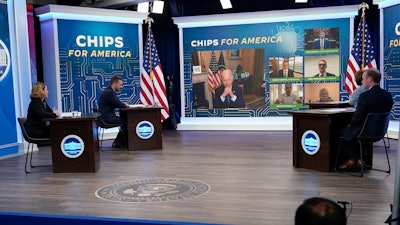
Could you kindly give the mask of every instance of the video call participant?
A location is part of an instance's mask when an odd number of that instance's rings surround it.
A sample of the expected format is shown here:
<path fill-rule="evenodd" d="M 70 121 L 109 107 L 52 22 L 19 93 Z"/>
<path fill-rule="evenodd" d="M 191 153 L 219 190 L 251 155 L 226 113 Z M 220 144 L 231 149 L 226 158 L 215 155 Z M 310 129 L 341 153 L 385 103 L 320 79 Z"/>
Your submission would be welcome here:
<path fill-rule="evenodd" d="M 292 69 L 289 69 L 289 62 L 287 61 L 283 61 L 282 65 L 282 69 L 278 71 L 278 77 L 294 77 L 294 74 Z"/>
<path fill-rule="evenodd" d="M 346 161 L 338 167 L 338 170 L 342 171 L 359 170 L 363 164 L 360 159 L 358 142 L 356 141 L 356 137 L 362 128 L 364 122 L 368 113 L 379 113 L 390 112 L 393 105 L 393 98 L 391 94 L 385 90 L 380 88 L 381 72 L 376 69 L 367 69 L 362 76 L 362 84 L 367 91 L 361 94 L 359 98 L 357 107 L 348 127 L 344 128 L 343 134 L 344 140 L 343 144 L 344 156 Z"/>
<path fill-rule="evenodd" d="M 345 210 L 336 203 L 331 200 L 324 198 L 318 197 L 314 197 L 305 200 L 297 209 L 295 215 L 295 225 L 347 225 L 347 219 Z"/>
<path fill-rule="evenodd" d="M 330 47 L 330 43 L 329 39 L 325 37 L 326 35 L 325 31 L 324 30 L 320 30 L 319 33 L 319 38 L 316 38 L 314 41 L 313 45 L 313 49 L 329 49 Z"/>
<path fill-rule="evenodd" d="M 326 72 L 327 64 L 326 60 L 320 60 L 318 65 L 319 71 L 319 73 L 313 76 L 316 77 L 320 77 L 331 76 L 335 76 L 335 74 L 330 73 Z"/>
<path fill-rule="evenodd" d="M 231 70 L 227 69 L 228 70 L 223 70 L 221 74 L 222 85 L 215 90 L 214 107 L 215 108 L 243 108 L 245 107 L 245 103 L 244 101 L 242 88 L 236 85 L 233 85 L 233 75 Z"/>
<path fill-rule="evenodd" d="M 100 113 L 105 123 L 114 124 L 123 124 L 122 129 L 118 134 L 112 145 L 113 148 L 126 148 L 127 138 L 124 134 L 127 134 L 127 128 L 126 123 L 127 125 L 126 119 L 116 115 L 115 109 L 122 108 L 127 108 L 128 104 L 120 101 L 116 94 L 118 92 L 122 89 L 123 85 L 122 77 L 117 76 L 113 76 L 110 81 L 110 86 L 104 89 L 99 98 L 98 104 Z"/>
<path fill-rule="evenodd" d="M 292 84 L 288 83 L 290 84 L 285 84 L 285 93 L 280 94 L 280 96 L 275 100 L 274 104 L 294 104 L 298 103 L 298 104 L 302 103 L 302 100 L 296 96 L 296 95 L 292 93 Z"/>
<path fill-rule="evenodd" d="M 322 88 L 321 90 L 320 88 L 319 95 L 320 99 L 316 102 L 332 102 L 334 101 L 330 96 L 329 98 L 329 93 L 327 89 L 326 88 Z"/>
<path fill-rule="evenodd" d="M 31 101 L 28 108 L 27 119 L 24 125 L 25 125 L 28 135 L 35 138 L 50 138 L 50 132 L 49 127 L 43 119 L 50 118 L 55 118 L 59 116 L 59 112 L 55 109 L 51 109 L 45 101 L 46 98 L 48 98 L 48 90 L 46 85 L 42 82 L 38 82 L 33 86 L 31 90 L 30 97 Z"/>
<path fill-rule="evenodd" d="M 349 104 L 352 106 L 356 107 L 360 94 L 366 91 L 367 91 L 362 84 L 362 76 L 363 72 L 364 71 L 360 70 L 356 72 L 355 77 L 356 84 L 360 86 L 349 96 Z"/>

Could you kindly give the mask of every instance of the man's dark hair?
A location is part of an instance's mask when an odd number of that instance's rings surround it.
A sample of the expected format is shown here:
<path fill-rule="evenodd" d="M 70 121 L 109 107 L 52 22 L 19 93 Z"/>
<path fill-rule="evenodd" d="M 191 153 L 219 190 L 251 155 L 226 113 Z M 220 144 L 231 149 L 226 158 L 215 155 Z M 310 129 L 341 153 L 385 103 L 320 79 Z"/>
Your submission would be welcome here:
<path fill-rule="evenodd" d="M 121 77 L 117 76 L 113 76 L 110 81 L 110 85 L 114 83 L 117 83 L 120 79 L 122 82 L 123 79 Z"/>
<path fill-rule="evenodd" d="M 374 82 L 379 84 L 381 79 L 381 74 L 379 70 L 374 68 L 369 68 L 371 69 L 368 69 L 365 71 L 368 77 L 371 77 Z"/>
<path fill-rule="evenodd" d="M 296 211 L 295 220 L 295 225 L 347 225 L 347 220 L 345 210 L 336 203 L 328 199 L 318 197 L 314 197 L 305 200 L 302 205 L 300 205 Z"/>

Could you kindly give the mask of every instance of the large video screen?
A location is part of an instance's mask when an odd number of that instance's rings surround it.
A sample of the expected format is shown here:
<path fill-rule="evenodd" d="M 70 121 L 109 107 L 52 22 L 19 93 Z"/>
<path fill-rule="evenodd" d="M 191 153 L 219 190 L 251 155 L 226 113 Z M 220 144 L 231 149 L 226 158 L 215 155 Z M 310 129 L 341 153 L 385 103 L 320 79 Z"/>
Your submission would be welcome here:
<path fill-rule="evenodd" d="M 349 50 L 349 19 L 332 19 L 328 20 L 284 22 L 209 27 L 187 28 L 183 30 L 184 64 L 185 117 L 257 117 L 287 115 L 287 112 L 296 109 L 309 108 L 308 103 L 346 100 L 347 94 L 343 85 Z M 234 98 L 241 103 L 242 99 L 245 104 L 232 104 L 226 103 L 221 106 L 220 102 L 229 101 L 225 94 L 221 94 L 221 90 L 227 88 L 234 90 Z M 223 82 L 221 75 L 225 69 L 232 72 L 232 82 Z"/>

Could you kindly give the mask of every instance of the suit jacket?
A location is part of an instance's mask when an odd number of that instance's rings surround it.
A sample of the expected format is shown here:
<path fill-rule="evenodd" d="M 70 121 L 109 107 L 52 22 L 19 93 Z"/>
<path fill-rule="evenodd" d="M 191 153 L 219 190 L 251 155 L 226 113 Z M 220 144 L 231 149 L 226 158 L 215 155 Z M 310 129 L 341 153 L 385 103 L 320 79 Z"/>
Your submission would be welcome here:
<path fill-rule="evenodd" d="M 371 88 L 360 95 L 356 109 L 356 110 L 348 126 L 344 131 L 344 137 L 346 141 L 354 140 L 360 131 L 368 113 L 380 113 L 387 112 L 391 111 L 393 104 L 393 98 L 391 94 L 385 90 L 381 89 L 378 84 Z"/>
<path fill-rule="evenodd" d="M 232 89 L 233 93 L 237 96 L 237 98 L 235 102 L 231 101 L 229 101 L 226 98 L 224 102 L 222 102 L 220 97 L 223 92 L 225 87 L 222 85 L 215 90 L 215 96 L 213 106 L 214 104 L 214 108 L 243 108 L 245 107 L 245 103 L 244 101 L 242 88 L 233 84 Z"/>
<path fill-rule="evenodd" d="M 56 118 L 57 116 L 48 105 L 46 102 L 41 101 L 41 99 L 37 98 L 32 98 L 28 108 L 27 119 L 25 123 L 25 125 L 28 135 L 32 137 L 41 138 L 46 138 L 50 137 L 49 133 L 49 129 L 47 125 L 46 127 L 46 122 L 43 121 L 43 119 L 48 118 Z"/>
<path fill-rule="evenodd" d="M 335 74 L 330 73 L 326 72 L 326 76 L 335 76 Z M 319 77 L 319 73 L 315 75 L 313 76 L 315 77 Z"/>
<path fill-rule="evenodd" d="M 288 72 L 287 77 L 294 77 L 294 75 L 293 70 L 289 69 L 288 68 Z M 281 70 L 279 70 L 278 73 L 278 77 L 284 77 L 283 71 L 284 73 L 283 69 Z"/>
<path fill-rule="evenodd" d="M 113 89 L 110 86 L 105 89 L 104 89 L 99 98 L 98 104 L 103 120 L 107 123 L 124 123 L 124 120 L 121 120 L 121 118 L 115 114 L 115 109 L 120 108 L 127 108 L 127 107 L 124 103 L 120 101 Z"/>
<path fill-rule="evenodd" d="M 320 40 L 320 38 L 318 38 L 314 40 L 313 49 L 321 49 Z M 330 47 L 330 42 L 328 38 L 324 38 L 323 42 L 324 44 L 324 49 L 329 49 Z"/>

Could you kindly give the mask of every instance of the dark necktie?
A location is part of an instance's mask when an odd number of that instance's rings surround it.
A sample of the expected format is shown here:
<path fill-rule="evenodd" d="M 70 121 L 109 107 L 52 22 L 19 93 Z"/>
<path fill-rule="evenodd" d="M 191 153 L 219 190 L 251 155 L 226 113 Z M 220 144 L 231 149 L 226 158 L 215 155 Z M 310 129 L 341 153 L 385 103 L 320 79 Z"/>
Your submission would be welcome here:
<path fill-rule="evenodd" d="M 230 101 L 230 95 L 228 95 L 227 94 L 226 99 L 229 105 Z"/>

